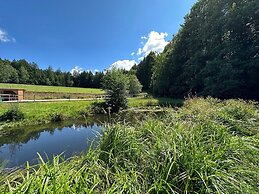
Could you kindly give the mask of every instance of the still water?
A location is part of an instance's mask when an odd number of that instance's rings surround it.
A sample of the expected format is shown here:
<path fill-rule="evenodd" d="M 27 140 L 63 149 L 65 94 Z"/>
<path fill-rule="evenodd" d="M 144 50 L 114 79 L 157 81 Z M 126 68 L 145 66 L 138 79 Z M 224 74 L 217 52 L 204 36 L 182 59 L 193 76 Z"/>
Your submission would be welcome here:
<path fill-rule="evenodd" d="M 45 126 L 29 127 L 15 129 L 9 130 L 9 132 L 5 134 L 0 137 L 0 161 L 4 162 L 5 167 L 14 167 L 24 165 L 28 160 L 30 164 L 35 164 L 38 162 L 37 157 L 38 152 L 44 159 L 53 157 L 53 155 L 57 155 L 62 153 L 64 158 L 67 158 L 71 156 L 82 152 L 86 152 L 90 145 L 96 146 L 98 143 L 98 139 L 102 133 L 102 125 L 103 121 L 95 120 L 85 121 L 68 122 L 56 124 L 50 124 Z"/>

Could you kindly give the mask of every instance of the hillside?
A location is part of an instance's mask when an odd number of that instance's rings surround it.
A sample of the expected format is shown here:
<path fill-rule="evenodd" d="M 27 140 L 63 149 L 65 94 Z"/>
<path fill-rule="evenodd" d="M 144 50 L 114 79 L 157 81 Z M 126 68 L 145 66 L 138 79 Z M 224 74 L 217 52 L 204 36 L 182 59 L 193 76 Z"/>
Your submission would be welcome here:
<path fill-rule="evenodd" d="M 68 93 L 68 94 L 72 93 L 91 94 L 104 94 L 104 91 L 100 89 L 90 88 L 83 88 L 71 87 L 53 86 L 32 85 L 22 84 L 14 84 L 4 83 L 0 83 L 0 88 L 19 88 L 24 89 L 28 92 L 37 92 L 41 93 L 45 92 L 62 93 Z"/>

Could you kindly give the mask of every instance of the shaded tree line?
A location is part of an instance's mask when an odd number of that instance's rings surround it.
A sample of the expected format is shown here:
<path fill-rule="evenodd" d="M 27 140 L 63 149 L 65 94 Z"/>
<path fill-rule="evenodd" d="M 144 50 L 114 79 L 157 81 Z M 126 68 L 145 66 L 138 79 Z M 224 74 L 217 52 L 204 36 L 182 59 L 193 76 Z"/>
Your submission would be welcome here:
<path fill-rule="evenodd" d="M 103 72 L 99 72 L 93 73 L 84 71 L 80 73 L 76 73 L 75 72 L 73 76 L 70 72 L 63 72 L 59 69 L 55 71 L 50 66 L 46 69 L 40 69 L 36 63 L 30 63 L 25 60 L 15 60 L 11 61 L 2 59 L 0 57 L 0 83 L 12 83 L 27 84 L 38 85 L 61 86 L 74 87 L 97 88 L 101 88 L 101 81 L 103 76 Z"/>
<path fill-rule="evenodd" d="M 185 21 L 178 33 L 174 36 L 172 40 L 165 48 L 163 53 L 159 54 L 150 53 L 139 65 L 134 67 L 137 76 L 143 86 L 143 89 L 147 90 L 157 96 L 162 96 L 182 98 L 191 93 L 200 96 L 211 96 L 221 98 L 232 98 L 259 99 L 259 4 L 257 0 L 199 0 L 192 8 L 189 14 L 185 17 Z"/>

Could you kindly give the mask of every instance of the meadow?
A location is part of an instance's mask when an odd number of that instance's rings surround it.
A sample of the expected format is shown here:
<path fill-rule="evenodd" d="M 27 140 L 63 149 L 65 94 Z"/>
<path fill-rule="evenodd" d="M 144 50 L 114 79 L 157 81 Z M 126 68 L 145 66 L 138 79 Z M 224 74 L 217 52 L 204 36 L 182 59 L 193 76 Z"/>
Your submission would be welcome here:
<path fill-rule="evenodd" d="M 92 94 L 104 94 L 104 91 L 100 89 L 90 88 L 85 88 L 71 87 L 53 86 L 34 85 L 22 84 L 14 84 L 4 83 L 0 83 L 0 88 L 15 88 L 24 89 L 28 92 L 32 92 L 49 93 L 47 92 L 54 93 L 66 93 L 68 94 L 73 93 Z"/>
<path fill-rule="evenodd" d="M 259 193 L 259 111 L 258 104 L 241 100 L 229 100 L 223 101 L 211 98 L 196 98 L 185 100 L 183 107 L 167 109 L 167 113 L 157 116 L 149 116 L 137 123 L 123 122 L 116 122 L 105 125 L 104 135 L 100 137 L 99 146 L 95 149 L 90 149 L 86 155 L 76 156 L 64 161 L 61 156 L 57 156 L 51 161 L 45 161 L 39 156 L 39 165 L 35 166 L 27 165 L 25 169 L 16 170 L 7 174 L 3 174 L 0 183 L 0 190 L 4 193 L 186 193 L 244 193 L 255 194 Z"/>

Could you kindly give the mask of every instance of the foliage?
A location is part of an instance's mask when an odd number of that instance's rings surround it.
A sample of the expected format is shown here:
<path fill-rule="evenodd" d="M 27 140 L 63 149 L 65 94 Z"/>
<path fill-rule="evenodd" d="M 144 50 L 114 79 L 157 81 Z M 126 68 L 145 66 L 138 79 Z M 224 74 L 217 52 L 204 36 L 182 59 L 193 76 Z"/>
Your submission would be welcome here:
<path fill-rule="evenodd" d="M 129 107 L 135 107 L 144 108 L 148 108 L 150 106 L 159 107 L 157 106 L 166 107 L 178 107 L 182 106 L 184 101 L 181 99 L 163 98 L 155 98 L 150 97 L 146 98 L 129 98 L 129 102 L 128 103 Z"/>
<path fill-rule="evenodd" d="M 0 82 L 5 83 L 17 83 L 37 85 L 60 86 L 64 86 L 68 87 L 75 86 L 73 87 L 96 88 L 101 88 L 101 80 L 103 76 L 103 72 L 96 72 L 94 75 L 92 72 L 88 72 L 84 71 L 80 73 L 72 75 L 70 72 L 63 72 L 59 69 L 55 71 L 50 65 L 47 69 L 40 69 L 36 63 L 30 63 L 25 60 L 14 60 L 12 61 L 0 59 Z"/>
<path fill-rule="evenodd" d="M 51 113 L 50 116 L 50 121 L 53 122 L 59 122 L 65 120 L 64 115 L 61 113 L 57 112 L 55 113 Z"/>
<path fill-rule="evenodd" d="M 0 182 L 0 190 L 4 193 L 187 193 L 226 193 L 254 194 L 259 192 L 258 184 L 259 180 L 258 172 L 259 168 L 259 143 L 258 128 L 259 122 L 258 105 L 238 100 L 221 101 L 213 98 L 204 99 L 196 98 L 187 100 L 182 108 L 171 111 L 160 117 L 151 117 L 133 124 L 115 124 L 107 126 L 97 148 L 88 150 L 87 155 L 76 156 L 65 162 L 59 155 L 51 161 L 45 161 L 39 156 L 39 165 L 35 167 L 28 164 L 24 170 L 15 171 L 3 177 Z M 249 135 L 236 133 L 230 127 L 230 123 L 225 122 L 222 115 L 227 116 L 235 124 L 242 123 L 248 131 L 255 131 Z M 238 107 L 242 107 L 237 114 L 234 109 Z"/>
<path fill-rule="evenodd" d="M 143 86 L 143 90 L 147 91 L 150 90 L 151 83 L 151 79 L 153 71 L 153 67 L 155 63 L 156 56 L 154 52 L 150 52 L 136 67 L 136 74 L 138 79 Z"/>
<path fill-rule="evenodd" d="M 103 86 L 107 93 L 108 97 L 106 100 L 107 106 L 111 108 L 111 112 L 117 112 L 121 109 L 125 109 L 127 106 L 127 99 L 129 84 L 129 80 L 126 74 L 124 74 L 122 70 L 116 69 L 112 69 L 111 71 L 107 72 L 107 73 L 104 77 L 103 82 Z"/>
<path fill-rule="evenodd" d="M 16 121 L 23 120 L 24 118 L 24 114 L 19 108 L 19 106 L 14 104 L 13 106 L 12 104 L 10 108 L 9 106 L 9 109 L 0 116 L 0 121 Z"/>
<path fill-rule="evenodd" d="M 165 96 L 177 98 L 182 98 L 191 93 L 200 96 L 211 96 L 225 99 L 230 98 L 259 99 L 259 66 L 258 46 L 259 42 L 258 29 L 259 24 L 258 15 L 259 5 L 257 0 L 241 0 L 237 1 L 233 0 L 199 0 L 192 8 L 189 14 L 185 17 L 185 21 L 178 33 L 173 38 L 171 42 L 166 47 L 163 53 L 150 62 L 144 61 L 140 63 L 137 69 L 137 75 L 146 90 L 146 85 L 141 80 L 149 80 L 143 77 L 143 73 L 152 71 L 151 89 L 154 94 L 158 96 Z M 142 66 L 147 67 L 143 70 Z"/>
<path fill-rule="evenodd" d="M 141 92 L 142 88 L 142 86 L 139 81 L 137 77 L 135 76 L 137 75 L 131 75 L 127 76 L 129 77 L 129 93 L 131 96 L 135 96 Z"/>
<path fill-rule="evenodd" d="M 90 107 L 90 112 L 93 114 L 105 114 L 108 107 L 107 106 L 106 102 L 93 102 Z"/>
<path fill-rule="evenodd" d="M 18 83 L 19 79 L 18 78 L 18 74 L 16 70 L 17 69 L 15 69 L 11 66 L 4 63 L 1 63 L 1 60 L 0 63 L 0 82 L 7 82 L 14 83 Z"/>

